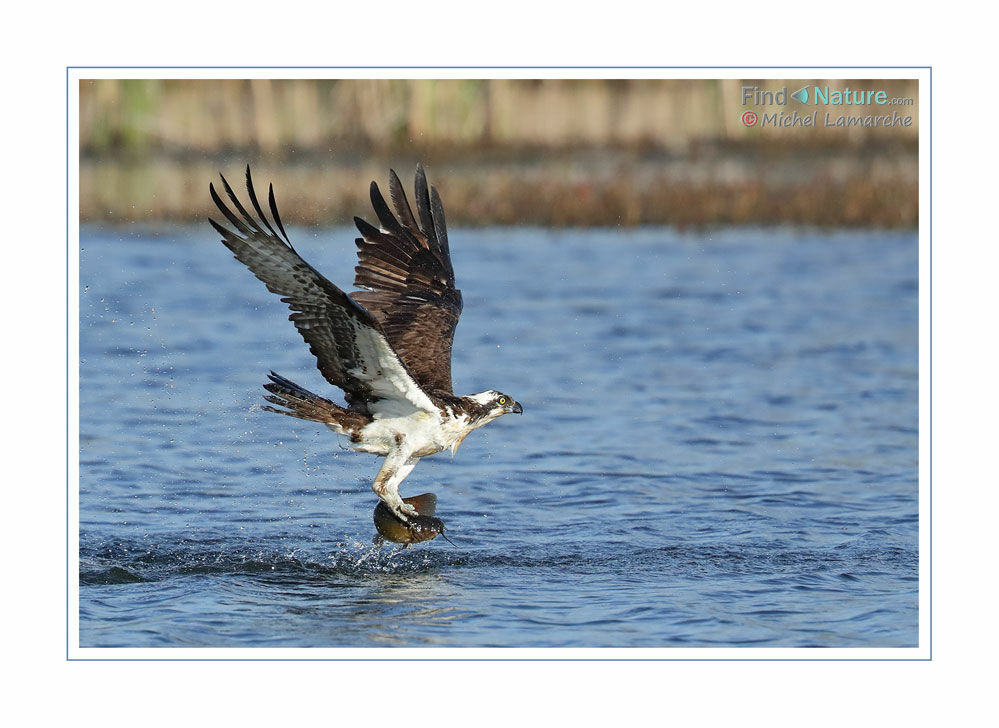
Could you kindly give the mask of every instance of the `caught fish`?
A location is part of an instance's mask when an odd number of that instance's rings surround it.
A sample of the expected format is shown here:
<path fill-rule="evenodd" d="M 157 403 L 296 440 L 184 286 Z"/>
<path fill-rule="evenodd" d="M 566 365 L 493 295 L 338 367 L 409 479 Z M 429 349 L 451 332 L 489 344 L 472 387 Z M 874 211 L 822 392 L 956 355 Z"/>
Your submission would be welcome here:
<path fill-rule="evenodd" d="M 416 510 L 418 515 L 409 517 L 408 524 L 399 519 L 383 501 L 379 501 L 373 512 L 374 523 L 378 533 L 375 537 L 375 542 L 389 541 L 406 545 L 431 540 L 440 535 L 450 542 L 444 534 L 444 525 L 442 520 L 434 517 L 438 498 L 432 492 L 402 499 L 404 503 L 412 505 Z"/>

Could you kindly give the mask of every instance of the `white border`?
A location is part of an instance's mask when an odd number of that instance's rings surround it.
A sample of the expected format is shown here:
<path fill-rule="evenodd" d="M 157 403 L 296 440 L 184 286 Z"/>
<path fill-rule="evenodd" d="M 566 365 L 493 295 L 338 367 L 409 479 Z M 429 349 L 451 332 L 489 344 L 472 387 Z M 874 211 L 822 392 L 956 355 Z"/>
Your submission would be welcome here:
<path fill-rule="evenodd" d="M 68 276 L 70 287 L 68 298 L 68 347 L 70 362 L 68 374 L 68 483 L 67 658 L 71 660 L 178 660 L 186 659 L 267 660 L 922 660 L 930 658 L 931 589 L 930 550 L 930 335 L 930 110 L 930 69 L 924 68 L 826 67 L 654 68 L 391 67 L 271 68 L 98 68 L 76 67 L 67 69 L 68 95 Z M 79 277 L 79 80 L 97 78 L 607 78 L 720 79 L 751 77 L 763 79 L 806 78 L 850 79 L 859 78 L 914 78 L 919 80 L 919 375 L 919 648 L 515 648 L 511 649 L 453 648 L 79 648 L 79 471 L 78 452 L 79 388 L 78 374 L 79 348 L 79 298 L 74 289 Z"/>

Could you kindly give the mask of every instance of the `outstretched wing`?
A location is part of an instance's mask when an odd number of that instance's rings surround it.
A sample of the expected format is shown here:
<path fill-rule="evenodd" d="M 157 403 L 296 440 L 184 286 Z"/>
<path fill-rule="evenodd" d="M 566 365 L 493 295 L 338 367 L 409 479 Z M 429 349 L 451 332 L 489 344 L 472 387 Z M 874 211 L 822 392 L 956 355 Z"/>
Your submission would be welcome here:
<path fill-rule="evenodd" d="M 273 292 L 279 294 L 293 312 L 289 317 L 310 347 L 317 360 L 319 370 L 330 383 L 344 390 L 349 404 L 354 408 L 369 411 L 371 403 L 386 400 L 430 411 L 434 409 L 433 403 L 415 381 L 393 349 L 379 324 L 369 313 L 302 259 L 291 245 L 280 220 L 271 186 L 269 193 L 269 207 L 279 235 L 261 208 L 253 188 L 249 167 L 246 169 L 246 186 L 256 217 L 247 212 L 221 174 L 224 189 L 236 212 L 231 211 L 210 184 L 210 192 L 213 200 L 236 232 L 229 230 L 212 220 L 208 220 L 222 236 L 222 241 L 243 264 Z"/>
<path fill-rule="evenodd" d="M 359 260 L 354 285 L 364 290 L 352 293 L 352 297 L 376 317 L 389 341 L 418 383 L 428 391 L 453 392 L 451 377 L 451 355 L 454 332 L 462 309 L 461 293 L 456 288 L 450 256 L 443 208 L 436 189 L 428 186 L 423 167 L 417 165 L 415 189 L 418 218 L 414 215 L 398 177 L 394 171 L 390 171 L 390 193 L 396 213 L 391 212 L 375 182 L 371 183 L 370 198 L 381 227 L 376 228 L 358 217 L 354 220 L 363 237 L 356 240 Z"/>

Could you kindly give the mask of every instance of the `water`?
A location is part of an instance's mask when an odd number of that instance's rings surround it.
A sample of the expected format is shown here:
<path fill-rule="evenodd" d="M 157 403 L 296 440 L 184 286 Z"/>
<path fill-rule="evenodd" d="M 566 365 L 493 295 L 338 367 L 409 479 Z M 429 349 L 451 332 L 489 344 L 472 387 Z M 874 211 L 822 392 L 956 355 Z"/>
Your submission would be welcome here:
<path fill-rule="evenodd" d="M 566 647 L 773 646 L 888 647 L 917 645 L 917 243 L 912 233 L 731 230 L 689 235 L 661 229 L 548 232 L 531 228 L 453 231 L 453 257 L 466 308 L 456 336 L 454 374 L 459 393 L 498 388 L 524 403 L 525 415 L 504 417 L 470 436 L 456 454 L 424 458 L 401 488 L 404 496 L 433 490 L 457 548 L 439 539 L 399 553 L 370 547 L 376 457 L 344 451 L 326 428 L 261 411 L 261 384 L 272 369 L 317 392 L 330 392 L 281 304 L 203 228 L 134 233 L 90 228 L 81 238 L 80 645 L 84 647 L 220 646 L 479 646 Z M 350 230 L 291 230 L 298 251 L 336 283 L 349 288 L 354 262 Z"/>

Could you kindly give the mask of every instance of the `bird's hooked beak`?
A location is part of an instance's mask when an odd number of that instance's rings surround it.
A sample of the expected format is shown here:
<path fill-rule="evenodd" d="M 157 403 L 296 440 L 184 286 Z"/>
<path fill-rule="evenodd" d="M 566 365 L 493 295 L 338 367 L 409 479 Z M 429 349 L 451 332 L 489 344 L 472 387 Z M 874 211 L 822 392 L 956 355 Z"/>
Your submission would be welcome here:
<path fill-rule="evenodd" d="M 509 411 L 510 413 L 519 414 L 523 414 L 523 407 L 519 402 L 515 402 L 512 407 Z"/>

